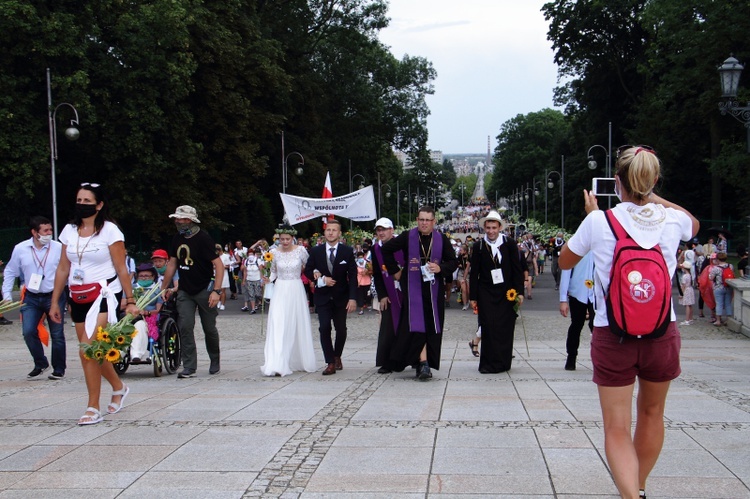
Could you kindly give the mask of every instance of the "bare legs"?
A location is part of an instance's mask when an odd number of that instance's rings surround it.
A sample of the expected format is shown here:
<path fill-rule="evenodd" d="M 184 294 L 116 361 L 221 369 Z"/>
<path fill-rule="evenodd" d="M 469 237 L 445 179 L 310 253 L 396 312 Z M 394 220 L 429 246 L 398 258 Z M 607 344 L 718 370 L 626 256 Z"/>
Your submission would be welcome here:
<path fill-rule="evenodd" d="M 622 498 L 639 498 L 639 488 L 644 489 L 646 480 L 657 460 L 663 444 L 664 436 L 664 424 L 663 419 L 666 397 L 670 382 L 650 382 L 639 379 L 639 390 L 637 398 L 637 416 L 635 434 L 631 437 L 631 415 L 634 384 L 623 387 L 598 387 L 604 424 L 606 457 L 617 486 Z"/>
<path fill-rule="evenodd" d="M 122 390 L 124 385 L 117 374 L 112 363 L 105 360 L 100 366 L 97 360 L 85 358 L 81 349 L 79 347 L 79 355 L 82 365 L 88 393 L 88 406 L 100 410 L 99 405 L 99 401 L 101 390 L 101 380 L 103 376 L 111 386 L 114 391 Z M 90 338 L 87 337 L 84 323 L 76 323 L 75 327 L 78 339 L 80 343 L 91 343 L 96 333 Z M 107 313 L 101 313 L 98 315 L 97 326 L 105 326 L 107 322 Z M 112 402 L 119 405 L 122 395 L 112 395 Z"/>

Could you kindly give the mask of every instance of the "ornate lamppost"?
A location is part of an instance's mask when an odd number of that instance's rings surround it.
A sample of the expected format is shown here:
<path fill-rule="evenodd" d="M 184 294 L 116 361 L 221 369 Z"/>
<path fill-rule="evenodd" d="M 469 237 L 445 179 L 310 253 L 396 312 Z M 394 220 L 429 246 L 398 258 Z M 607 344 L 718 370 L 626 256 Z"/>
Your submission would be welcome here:
<path fill-rule="evenodd" d="M 719 109 L 722 115 L 729 114 L 743 124 L 747 130 L 747 152 L 750 153 L 750 103 L 746 106 L 740 106 L 737 100 L 737 96 L 740 76 L 744 67 L 737 59 L 730 55 L 718 69 L 720 75 L 720 79 L 722 91 L 722 97 L 727 99 L 719 103 Z"/>
<path fill-rule="evenodd" d="M 58 156 L 56 118 L 57 111 L 62 107 L 68 107 L 73 111 L 75 118 L 70 120 L 70 125 L 65 131 L 65 136 L 68 140 L 73 141 L 77 140 L 80 136 L 80 132 L 77 127 L 79 124 L 79 117 L 76 109 L 72 104 L 66 103 L 61 103 L 53 108 L 51 89 L 51 84 L 50 69 L 47 67 L 46 74 L 48 105 L 48 121 L 50 141 L 51 183 L 52 191 L 53 231 L 53 238 L 57 241 L 58 235 L 57 201 L 56 184 L 56 160 Z"/>
<path fill-rule="evenodd" d="M 304 158 L 301 153 L 294 151 L 285 156 L 285 146 L 284 133 L 282 130 L 282 138 L 281 142 L 282 150 L 282 192 L 285 193 L 288 186 L 288 161 L 289 157 L 294 155 L 299 156 L 300 160 L 296 169 L 295 168 L 295 172 L 298 176 L 304 173 L 302 166 L 304 165 Z"/>

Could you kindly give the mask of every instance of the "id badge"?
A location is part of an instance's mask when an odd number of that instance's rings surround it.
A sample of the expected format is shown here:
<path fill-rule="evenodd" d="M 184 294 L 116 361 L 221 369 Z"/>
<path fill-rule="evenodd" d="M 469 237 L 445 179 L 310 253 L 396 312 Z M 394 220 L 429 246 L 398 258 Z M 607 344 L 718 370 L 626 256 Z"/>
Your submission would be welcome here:
<path fill-rule="evenodd" d="M 34 292 L 38 292 L 40 288 L 42 282 L 43 276 L 37 273 L 33 273 L 30 278 L 27 284 L 27 290 Z"/>
<path fill-rule="evenodd" d="M 503 273 L 501 268 L 491 269 L 491 275 L 493 283 L 494 284 L 500 284 L 504 282 Z"/>
<path fill-rule="evenodd" d="M 426 264 L 421 267 L 423 282 L 430 282 L 434 281 L 434 273 L 430 271 Z"/>
<path fill-rule="evenodd" d="M 73 272 L 71 280 L 76 284 L 83 284 L 84 282 L 84 273 L 82 269 L 78 268 L 73 271 Z"/>

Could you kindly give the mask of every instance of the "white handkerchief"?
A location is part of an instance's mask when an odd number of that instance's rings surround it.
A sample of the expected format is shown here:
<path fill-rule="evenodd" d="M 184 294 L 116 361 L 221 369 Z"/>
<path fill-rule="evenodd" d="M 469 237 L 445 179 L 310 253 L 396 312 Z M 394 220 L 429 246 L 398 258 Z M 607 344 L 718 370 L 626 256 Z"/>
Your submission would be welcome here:
<path fill-rule="evenodd" d="M 340 264 L 345 264 L 347 263 L 346 260 L 342 260 L 342 261 L 338 263 Z"/>

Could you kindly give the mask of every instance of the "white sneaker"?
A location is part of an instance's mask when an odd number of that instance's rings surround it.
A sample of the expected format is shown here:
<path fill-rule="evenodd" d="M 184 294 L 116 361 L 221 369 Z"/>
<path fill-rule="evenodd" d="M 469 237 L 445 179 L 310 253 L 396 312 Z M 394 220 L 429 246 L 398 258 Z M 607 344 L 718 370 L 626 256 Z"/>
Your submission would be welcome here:
<path fill-rule="evenodd" d="M 680 323 L 679 325 L 683 326 L 690 325 L 694 322 L 686 320 L 681 322 Z"/>
<path fill-rule="evenodd" d="M 218 310 L 225 310 L 225 306 L 222 304 L 220 304 L 217 306 Z"/>

